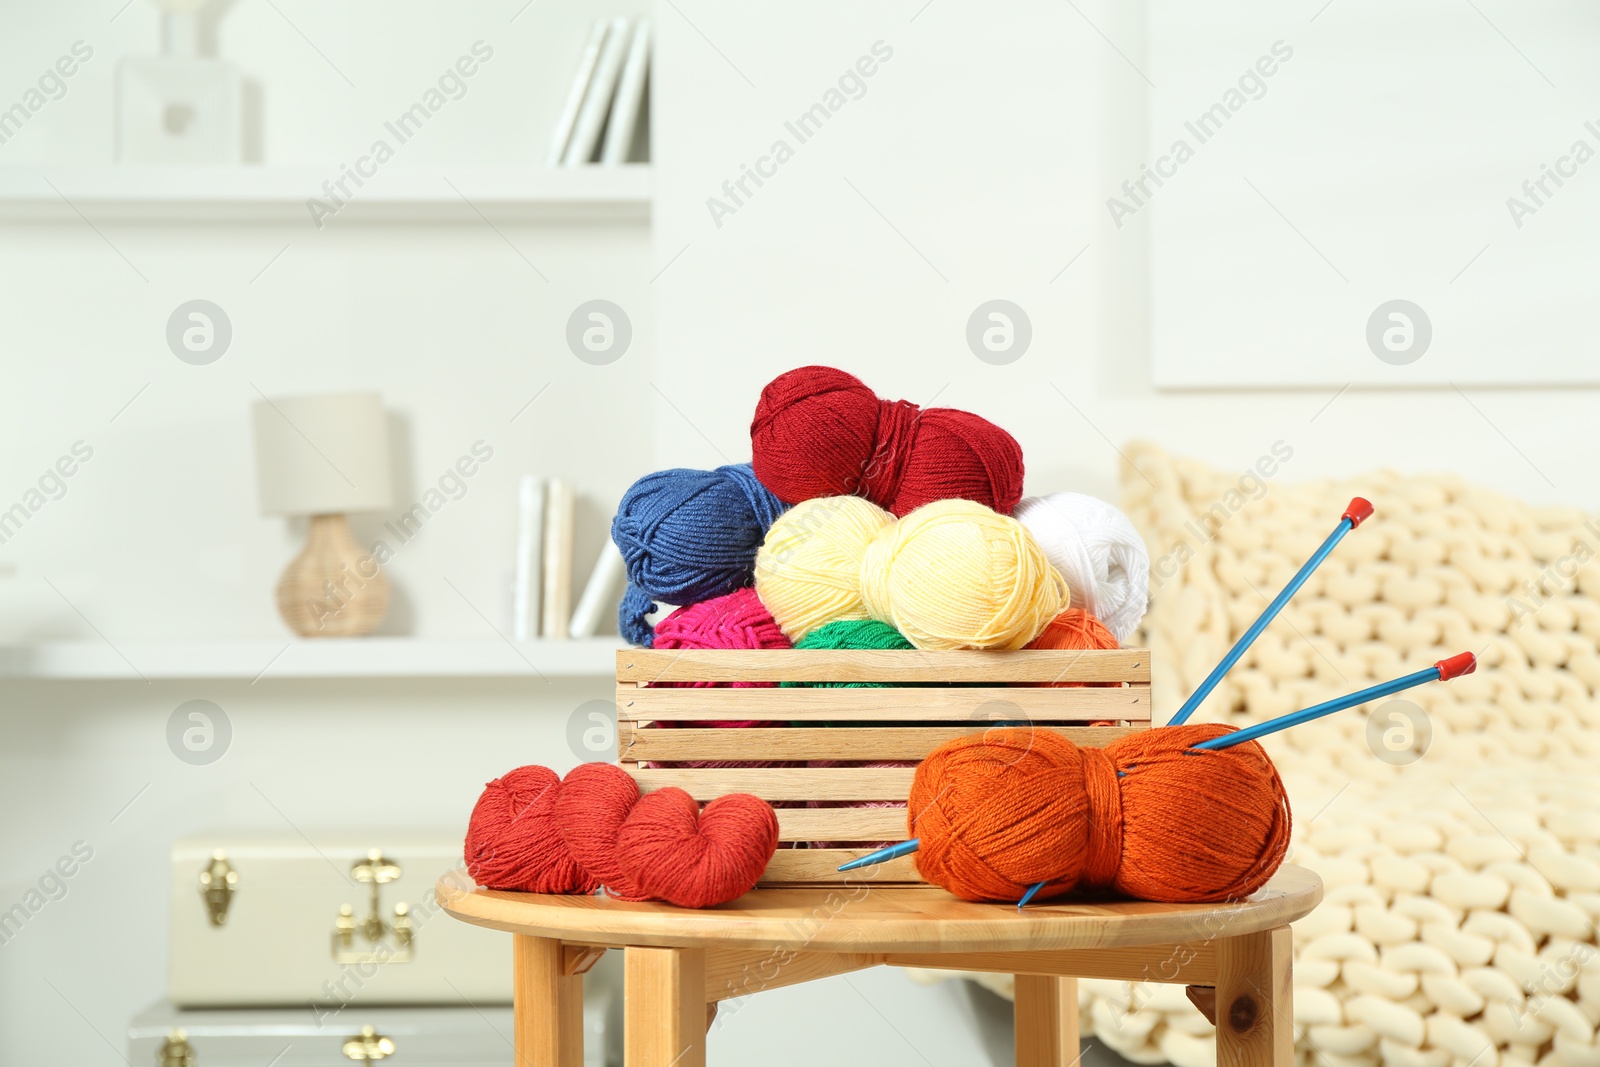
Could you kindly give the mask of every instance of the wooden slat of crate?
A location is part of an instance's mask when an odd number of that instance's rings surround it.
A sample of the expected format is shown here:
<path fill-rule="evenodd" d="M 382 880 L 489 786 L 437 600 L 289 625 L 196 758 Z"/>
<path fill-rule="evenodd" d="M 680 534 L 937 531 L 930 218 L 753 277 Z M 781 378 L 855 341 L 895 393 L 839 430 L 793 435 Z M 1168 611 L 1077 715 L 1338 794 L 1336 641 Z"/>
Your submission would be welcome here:
<path fill-rule="evenodd" d="M 841 767 L 641 768 L 640 762 L 808 760 L 916 761 L 945 741 L 1017 720 L 1060 733 L 1080 744 L 1104 744 L 1150 724 L 1149 650 L 992 652 L 624 650 L 618 653 L 618 704 L 622 765 L 646 791 L 676 785 L 702 801 L 742 791 L 779 803 L 904 800 L 915 768 Z M 837 865 L 872 850 L 865 844 L 849 848 L 779 849 L 761 877 L 765 885 L 921 883 L 911 856 L 860 871 L 840 873 Z M 835 807 L 778 807 L 780 839 L 785 842 L 895 840 L 905 835 L 905 808 L 853 807 L 846 803 Z M 896 683 L 891 688 L 651 688 L 653 682 L 728 681 L 854 681 Z M 871 723 L 867 726 L 650 729 L 651 722 L 745 720 L 799 723 Z M 1110 684 L 1066 689 L 1035 684 L 1066 681 Z M 1109 720 L 1128 726 L 1086 727 L 1084 723 Z"/>
<path fill-rule="evenodd" d="M 904 807 L 858 808 L 781 808 L 776 811 L 780 832 L 780 841 L 896 841 L 905 838 L 907 827 L 907 811 Z"/>
<path fill-rule="evenodd" d="M 644 792 L 674 786 L 683 789 L 697 800 L 709 800 L 730 793 L 747 793 L 770 801 L 791 800 L 903 800 L 908 797 L 914 768 L 735 768 L 637 769 L 623 764 Z"/>
<path fill-rule="evenodd" d="M 830 682 L 990 682 L 1000 684 L 1065 682 L 1122 682 L 1149 684 L 1149 650 L 1026 650 L 1017 652 L 853 650 L 673 650 L 622 649 L 616 655 L 618 683 L 769 681 Z"/>
<path fill-rule="evenodd" d="M 990 723 L 931 727 L 917 726 L 813 728 L 751 728 L 736 730 L 708 728 L 657 729 L 622 720 L 619 724 L 619 752 L 622 760 L 632 762 L 723 761 L 740 760 L 921 760 L 937 747 L 960 737 L 979 736 L 995 727 Z M 1137 730 L 1127 727 L 1050 726 L 1054 731 L 1081 746 L 1100 747 Z"/>
<path fill-rule="evenodd" d="M 1149 686 L 1032 688 L 1016 687 L 930 688 L 648 688 L 619 682 L 617 690 L 618 720 L 807 720 L 816 721 L 935 720 L 946 719 L 988 722 L 1015 720 L 1077 721 L 1116 720 L 1148 722 L 1151 716 Z"/>
<path fill-rule="evenodd" d="M 759 884 L 783 884 L 788 885 L 813 883 L 890 884 L 919 883 L 923 882 L 915 868 L 913 856 L 902 857 L 868 868 L 847 872 L 838 872 L 837 867 L 846 861 L 868 854 L 871 849 L 780 849 L 769 862 Z"/>

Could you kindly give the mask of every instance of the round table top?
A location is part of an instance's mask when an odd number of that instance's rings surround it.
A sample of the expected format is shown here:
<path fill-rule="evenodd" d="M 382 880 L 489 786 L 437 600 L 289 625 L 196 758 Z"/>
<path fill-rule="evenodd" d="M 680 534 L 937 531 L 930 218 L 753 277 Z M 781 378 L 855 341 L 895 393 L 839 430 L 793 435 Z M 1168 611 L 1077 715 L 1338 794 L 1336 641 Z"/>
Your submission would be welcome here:
<path fill-rule="evenodd" d="M 475 889 L 464 892 L 456 877 L 446 875 L 435 888 L 439 903 L 451 916 L 474 925 L 585 944 L 616 946 L 704 947 L 853 952 L 961 952 L 1087 949 L 1181 943 L 1254 933 L 1282 926 L 1309 913 L 1322 898 L 1321 879 L 1306 869 L 1284 865 L 1265 887 L 1241 902 L 1212 904 L 1166 904 L 1141 901 L 1058 901 L 1031 904 L 1020 912 L 1015 905 L 970 903 L 932 886 L 872 886 L 869 882 L 805 888 L 759 888 L 727 904 L 699 910 L 652 902 L 626 902 L 603 896 L 557 896 Z"/>

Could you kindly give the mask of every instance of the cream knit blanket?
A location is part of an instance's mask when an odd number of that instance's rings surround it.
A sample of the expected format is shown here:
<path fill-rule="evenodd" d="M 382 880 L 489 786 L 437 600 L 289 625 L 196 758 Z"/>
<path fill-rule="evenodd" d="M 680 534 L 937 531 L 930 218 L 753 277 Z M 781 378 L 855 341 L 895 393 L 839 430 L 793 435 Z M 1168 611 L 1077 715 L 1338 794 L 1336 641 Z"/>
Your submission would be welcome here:
<path fill-rule="evenodd" d="M 1327 886 L 1325 902 L 1294 927 L 1296 1050 L 1301 1067 L 1492 1067 L 1520 1063 L 1552 1067 L 1600 1067 L 1600 960 L 1595 927 L 1600 914 L 1600 521 L 1571 510 L 1531 507 L 1449 477 L 1404 477 L 1386 471 L 1341 483 L 1286 484 L 1279 471 L 1222 471 L 1136 444 L 1123 477 L 1126 509 L 1151 549 L 1152 605 L 1144 623 L 1157 721 L 1169 717 L 1333 527 L 1350 496 L 1365 495 L 1377 506 L 1374 518 L 1347 537 L 1195 715 L 1195 721 L 1256 722 L 1409 672 L 1461 650 L 1479 655 L 1477 674 L 1340 713 L 1265 740 L 1291 794 L 1295 824 L 1290 861 L 1317 871 Z M 1085 1035 L 1138 1062 L 1215 1067 L 1212 1030 L 1178 987 L 1085 980 L 1079 984 Z M 1003 975 L 987 981 L 1007 992 Z"/>

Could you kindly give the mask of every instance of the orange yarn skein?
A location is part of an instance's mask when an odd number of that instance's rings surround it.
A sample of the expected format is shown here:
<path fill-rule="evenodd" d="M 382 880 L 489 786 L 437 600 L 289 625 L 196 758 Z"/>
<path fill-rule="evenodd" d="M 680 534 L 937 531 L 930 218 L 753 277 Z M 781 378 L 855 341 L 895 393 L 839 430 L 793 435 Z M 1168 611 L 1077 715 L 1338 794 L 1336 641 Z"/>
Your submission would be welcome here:
<path fill-rule="evenodd" d="M 966 900 L 1016 901 L 1035 882 L 1047 883 L 1040 896 L 1056 896 L 1078 887 L 1107 890 L 1158 902 L 1212 902 L 1240 898 L 1260 888 L 1282 863 L 1288 849 L 1291 815 L 1281 780 L 1259 743 L 1250 742 L 1219 750 L 1194 750 L 1192 744 L 1233 731 L 1229 727 L 1208 724 L 1161 728 L 1124 737 L 1101 749 L 1081 748 L 1052 731 L 1010 727 L 952 741 L 933 751 L 916 770 L 910 795 L 911 833 L 922 840 L 915 862 L 923 877 Z"/>
<path fill-rule="evenodd" d="M 1041 633 L 1025 647 L 1036 650 L 1114 650 L 1120 647 L 1116 638 L 1100 620 L 1082 608 L 1069 608 L 1053 619 Z M 1107 686 L 1115 683 L 1090 683 L 1054 682 L 1036 684 L 1047 687 L 1081 687 L 1085 685 Z"/>

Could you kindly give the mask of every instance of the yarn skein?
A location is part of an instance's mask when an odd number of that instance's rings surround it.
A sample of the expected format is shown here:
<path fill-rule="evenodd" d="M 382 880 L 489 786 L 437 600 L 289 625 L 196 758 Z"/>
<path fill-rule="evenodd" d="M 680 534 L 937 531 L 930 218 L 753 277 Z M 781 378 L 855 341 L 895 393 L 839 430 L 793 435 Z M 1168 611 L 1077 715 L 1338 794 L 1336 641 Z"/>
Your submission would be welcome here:
<path fill-rule="evenodd" d="M 1126 642 L 1136 630 L 1148 606 L 1149 576 L 1149 551 L 1129 518 L 1121 510 L 1095 497 L 1073 492 L 1062 492 L 1043 497 L 1025 497 L 1012 514 L 1034 535 L 1052 565 L 1060 572 L 1079 598 L 1079 604 L 1101 621 L 1120 642 Z"/>
<path fill-rule="evenodd" d="M 911 833 L 922 839 L 916 862 L 922 876 L 966 900 L 1015 901 L 1035 882 L 1047 883 L 1040 896 L 1058 895 L 1078 887 L 1112 890 L 1138 899 L 1175 903 L 1239 899 L 1264 885 L 1287 854 L 1291 817 L 1282 783 L 1265 752 L 1254 741 L 1215 751 L 1191 748 L 1198 741 L 1232 732 L 1230 727 L 1210 724 L 1162 728 L 1123 737 L 1102 749 L 1081 748 L 1049 730 L 1003 729 L 946 743 L 919 764 L 910 795 Z"/>
<path fill-rule="evenodd" d="M 868 619 L 869 615 L 861 596 L 861 568 L 868 546 L 878 533 L 894 524 L 892 515 L 868 501 L 851 495 L 809 499 L 793 508 L 773 524 L 757 554 L 755 564 L 755 586 L 757 594 L 792 641 L 802 641 L 812 631 L 831 622 Z"/>
<path fill-rule="evenodd" d="M 601 883 L 609 894 L 627 900 L 649 900 L 649 894 L 637 886 L 618 856 L 618 841 L 622 825 L 640 797 L 637 782 L 616 764 L 592 762 L 576 766 L 562 779 L 554 804 L 554 813 L 559 832 L 575 862 Z"/>
<path fill-rule="evenodd" d="M 829 622 L 871 618 L 891 626 L 919 649 L 1022 648 L 1069 604 L 1069 590 L 1024 526 L 975 502 L 957 499 L 934 501 L 895 523 L 887 513 L 856 497 L 832 497 L 803 501 L 774 523 L 756 559 L 756 590 L 784 631 L 795 642 Z"/>
<path fill-rule="evenodd" d="M 1080 608 L 1069 608 L 1056 617 L 1027 647 L 1036 650 L 1113 650 L 1120 647 L 1116 638 L 1095 616 Z M 1112 686 L 1117 683 L 1039 682 L 1044 687 Z"/>
<path fill-rule="evenodd" d="M 800 649 L 848 650 L 853 649 L 910 650 L 915 648 L 905 637 L 892 627 L 875 619 L 835 621 L 822 626 L 808 634 L 793 647 Z M 856 688 L 891 687 L 894 683 L 862 681 L 840 682 L 803 682 L 787 681 L 780 684 L 784 687 Z"/>
<path fill-rule="evenodd" d="M 629 814 L 619 837 L 619 853 L 639 886 L 652 896 L 683 907 L 703 908 L 733 900 L 752 889 L 776 850 L 779 832 L 777 818 L 770 804 L 747 794 L 730 794 L 712 800 L 702 809 L 687 792 L 673 786 L 644 795 Z"/>
<path fill-rule="evenodd" d="M 478 884 L 494 889 L 555 894 L 592 893 L 600 886 L 597 878 L 577 862 L 559 830 L 561 820 L 554 814 L 561 781 L 556 774 L 544 766 L 524 766 L 486 784 L 470 816 L 465 852 L 468 871 Z"/>
<path fill-rule="evenodd" d="M 750 585 L 755 556 L 770 525 L 785 510 L 782 502 L 759 482 L 749 464 L 734 464 L 707 471 L 671 468 L 639 478 L 624 494 L 612 523 L 612 538 L 623 556 L 630 588 L 625 593 L 619 613 L 619 632 L 632 644 L 649 647 L 653 635 L 645 618 L 657 600 L 682 606 L 708 600 Z"/>
<path fill-rule="evenodd" d="M 753 588 L 743 588 L 722 596 L 679 608 L 656 625 L 652 648 L 663 649 L 787 649 L 793 646 Z M 731 682 L 728 687 L 771 687 L 771 682 Z M 708 682 L 681 683 L 698 688 L 720 684 Z"/>
<path fill-rule="evenodd" d="M 731 900 L 752 889 L 777 849 L 778 825 L 771 804 L 748 794 L 729 794 L 709 803 L 703 812 L 688 794 L 672 788 L 640 798 L 634 781 L 615 765 L 592 763 L 575 768 L 563 781 L 545 766 L 525 766 L 489 783 L 474 808 L 464 848 L 470 873 L 479 884 L 491 889 L 556 894 L 590 894 L 603 883 L 612 894 L 630 900 L 657 899 L 687 907 L 708 907 Z"/>
<path fill-rule="evenodd" d="M 792 645 L 752 589 L 746 588 L 701 603 L 680 608 L 659 623 L 655 630 L 653 648 L 660 649 L 789 649 Z M 689 687 L 770 688 L 775 683 L 739 681 L 726 683 L 699 682 L 655 683 L 665 687 Z M 686 722 L 680 725 L 713 728 L 739 728 L 771 725 L 757 720 L 708 720 Z M 654 726 L 670 728 L 681 724 L 671 720 L 659 720 Z M 705 766 L 701 763 L 673 764 L 673 766 Z M 728 764 L 740 766 L 765 764 Z"/>
<path fill-rule="evenodd" d="M 972 501 L 951 498 L 924 505 L 875 537 L 863 558 L 861 596 L 870 616 L 890 623 L 919 649 L 1019 649 L 1035 638 L 1069 603 L 1069 587 L 1046 559 L 1038 544 L 1019 522 Z"/>
<path fill-rule="evenodd" d="M 806 366 L 781 374 L 763 389 L 751 425 L 752 465 L 758 477 L 781 499 L 792 504 L 820 497 L 858 495 L 902 516 L 927 503 L 948 498 L 966 498 L 1008 514 L 1021 497 L 1023 462 L 1020 445 L 1000 427 L 969 412 L 944 408 L 922 409 L 910 402 L 879 399 L 862 381 L 843 371 L 826 366 Z"/>

